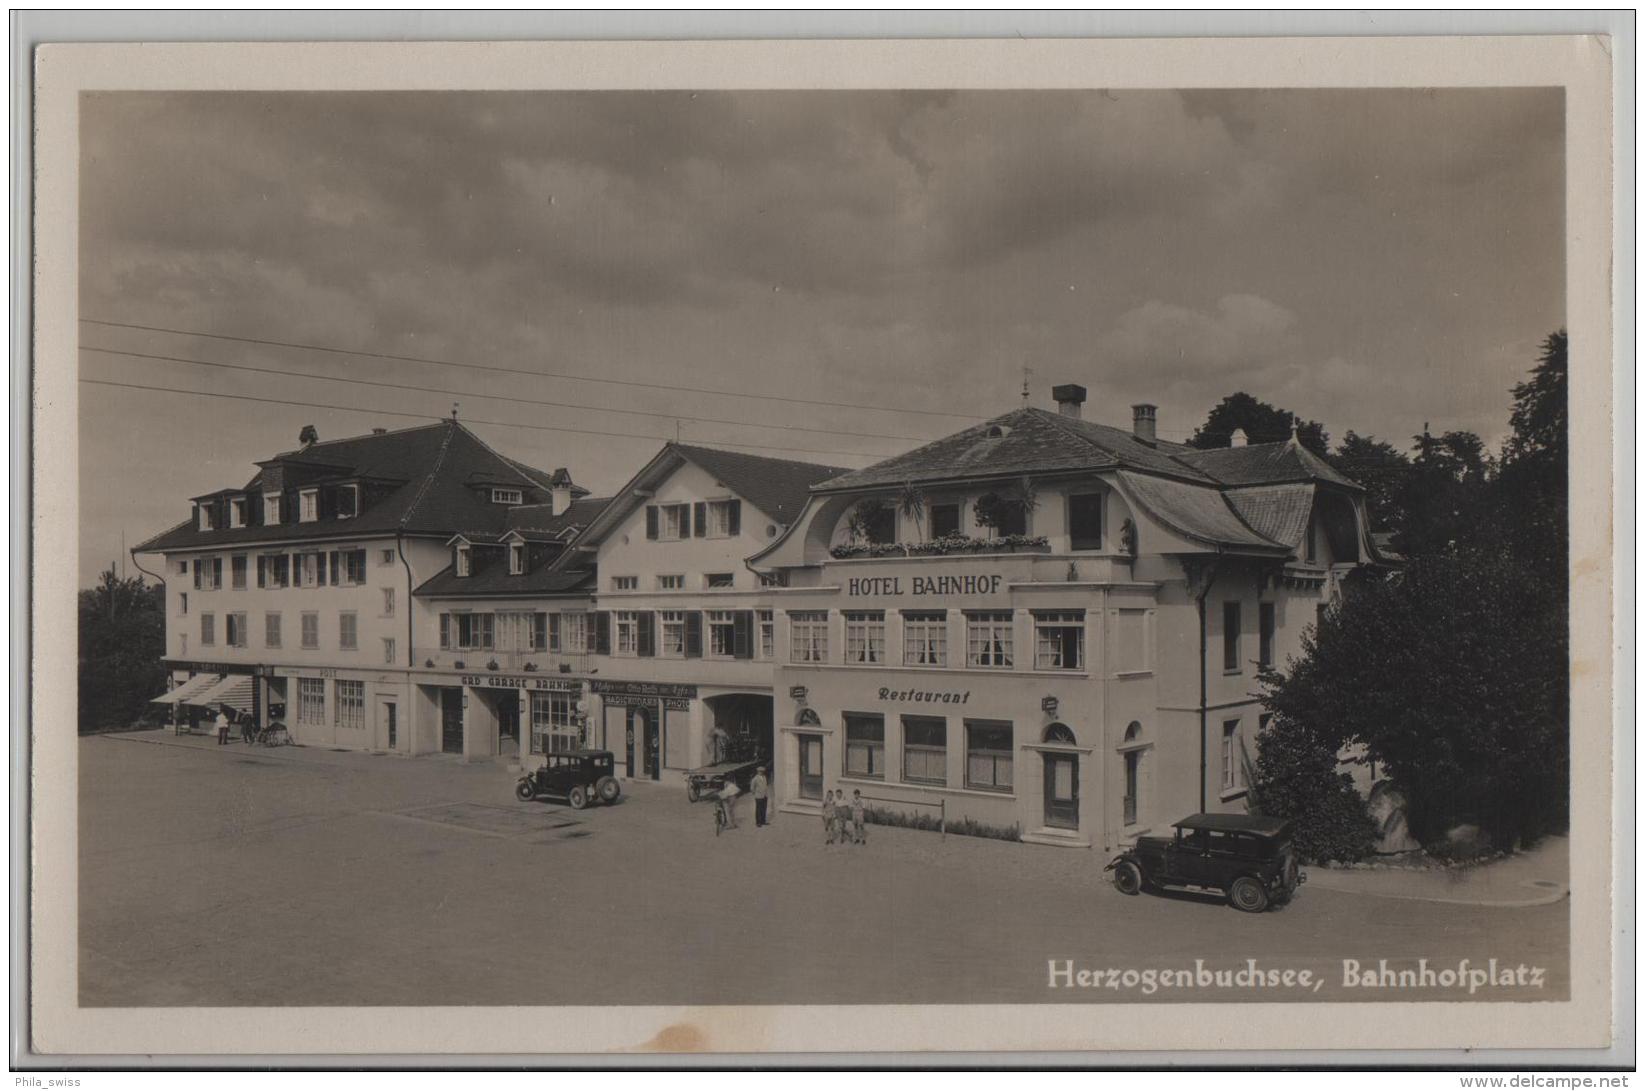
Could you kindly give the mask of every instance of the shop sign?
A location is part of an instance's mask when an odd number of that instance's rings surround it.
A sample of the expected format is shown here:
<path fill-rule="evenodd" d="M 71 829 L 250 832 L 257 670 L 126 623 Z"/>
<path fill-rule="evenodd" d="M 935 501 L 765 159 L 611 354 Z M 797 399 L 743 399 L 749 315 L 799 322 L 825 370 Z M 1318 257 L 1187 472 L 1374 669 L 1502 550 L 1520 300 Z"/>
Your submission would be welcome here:
<path fill-rule="evenodd" d="M 593 679 L 589 683 L 592 692 L 603 697 L 618 696 L 640 697 L 653 699 L 662 698 L 694 698 L 697 694 L 697 687 L 693 684 L 623 681 L 614 680 Z"/>
<path fill-rule="evenodd" d="M 669 697 L 665 698 L 641 696 L 630 694 L 608 694 L 603 696 L 604 704 L 608 707 L 632 707 L 655 708 L 660 702 L 665 709 L 676 711 L 689 711 L 691 702 L 689 698 Z"/>
<path fill-rule="evenodd" d="M 886 576 L 851 577 L 846 580 L 846 594 L 853 597 L 939 597 L 992 596 L 1000 594 L 1005 577 L 998 574 L 945 575 L 899 574 Z"/>
<path fill-rule="evenodd" d="M 460 679 L 463 685 L 478 688 L 527 689 L 541 691 L 580 692 L 581 684 L 580 680 L 526 675 L 516 676 L 494 675 L 462 675 Z"/>
<path fill-rule="evenodd" d="M 878 699 L 882 701 L 910 703 L 945 704 L 967 704 L 971 691 L 943 691 L 912 689 L 899 690 L 888 687 L 880 687 L 877 692 Z"/>
<path fill-rule="evenodd" d="M 210 673 L 222 675 L 233 674 L 248 674 L 254 676 L 270 676 L 278 672 L 274 669 L 264 665 L 193 661 L 166 659 L 169 669 L 194 673 Z"/>

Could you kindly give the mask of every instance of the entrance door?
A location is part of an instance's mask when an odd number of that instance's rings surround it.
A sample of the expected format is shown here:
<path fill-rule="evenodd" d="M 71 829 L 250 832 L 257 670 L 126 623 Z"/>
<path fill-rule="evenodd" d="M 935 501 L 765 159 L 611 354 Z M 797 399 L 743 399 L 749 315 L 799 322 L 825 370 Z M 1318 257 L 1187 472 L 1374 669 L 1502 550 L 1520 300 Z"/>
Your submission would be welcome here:
<path fill-rule="evenodd" d="M 823 796 L 823 740 L 821 735 L 801 733 L 796 736 L 798 744 L 798 774 L 799 794 L 801 798 L 820 800 Z"/>
<path fill-rule="evenodd" d="M 657 714 L 646 708 L 633 708 L 631 712 L 635 729 L 638 734 L 641 746 L 642 769 L 644 776 L 654 780 L 660 779 L 660 723 Z"/>
<path fill-rule="evenodd" d="M 463 691 L 458 688 L 445 688 L 441 690 L 442 696 L 442 752 L 459 754 L 463 753 Z"/>
<path fill-rule="evenodd" d="M 381 713 L 386 735 L 386 748 L 391 751 L 397 750 L 397 703 L 390 701 L 383 701 L 380 705 Z"/>
<path fill-rule="evenodd" d="M 1044 756 L 1044 820 L 1047 827 L 1079 829 L 1078 779 L 1078 755 L 1047 752 Z"/>
<path fill-rule="evenodd" d="M 518 694 L 509 692 L 498 698 L 496 708 L 498 723 L 498 754 L 513 756 L 520 754 L 520 707 Z"/>
<path fill-rule="evenodd" d="M 635 777 L 635 760 L 636 752 L 635 739 L 636 729 L 634 712 L 631 708 L 626 711 L 625 720 L 626 727 L 625 734 L 625 750 L 626 776 L 631 779 Z"/>

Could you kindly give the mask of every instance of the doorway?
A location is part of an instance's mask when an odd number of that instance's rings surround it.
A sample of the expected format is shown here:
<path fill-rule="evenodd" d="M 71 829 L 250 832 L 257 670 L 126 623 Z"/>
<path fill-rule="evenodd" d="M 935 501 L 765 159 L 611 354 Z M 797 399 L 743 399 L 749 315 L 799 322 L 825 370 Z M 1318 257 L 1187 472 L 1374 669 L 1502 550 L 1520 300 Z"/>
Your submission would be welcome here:
<path fill-rule="evenodd" d="M 497 698 L 495 706 L 498 726 L 498 736 L 497 751 L 499 755 L 511 757 L 520 755 L 520 703 L 518 693 L 511 691 L 505 691 Z"/>
<path fill-rule="evenodd" d="M 460 688 L 448 687 L 441 689 L 442 753 L 463 754 L 463 711 L 464 691 Z"/>
<path fill-rule="evenodd" d="M 384 727 L 386 739 L 386 749 L 390 751 L 397 750 L 398 737 L 397 728 L 397 702 L 387 700 L 380 702 L 380 719 Z"/>
<path fill-rule="evenodd" d="M 1079 829 L 1078 768 L 1078 753 L 1049 751 L 1044 753 L 1044 822 L 1047 827 L 1075 830 Z M 1065 724 L 1051 724 L 1045 733 L 1044 741 L 1049 744 L 1072 746 L 1076 744 L 1073 733 Z"/>
<path fill-rule="evenodd" d="M 801 733 L 796 735 L 798 747 L 798 788 L 800 798 L 818 800 L 823 798 L 823 737 L 819 734 Z"/>
<path fill-rule="evenodd" d="M 653 780 L 660 780 L 660 717 L 650 709 L 642 707 L 634 707 L 629 710 L 630 717 L 631 737 L 636 734 L 639 740 L 641 769 L 643 776 Z"/>
<path fill-rule="evenodd" d="M 636 734 L 633 709 L 625 710 L 625 774 L 627 778 L 633 779 L 635 775 L 635 758 L 636 754 L 635 739 Z"/>

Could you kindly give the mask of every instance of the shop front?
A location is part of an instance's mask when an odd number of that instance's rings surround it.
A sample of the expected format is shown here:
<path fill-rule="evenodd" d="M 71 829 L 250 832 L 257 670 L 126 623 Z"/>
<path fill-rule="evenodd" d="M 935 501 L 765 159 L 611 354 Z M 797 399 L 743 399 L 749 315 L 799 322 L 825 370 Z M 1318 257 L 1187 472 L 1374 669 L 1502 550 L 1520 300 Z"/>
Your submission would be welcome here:
<path fill-rule="evenodd" d="M 462 757 L 465 761 L 498 760 L 514 765 L 528 762 L 530 755 L 570 750 L 586 745 L 586 705 L 583 679 L 560 675 L 422 672 L 416 677 L 417 703 L 429 721 L 426 730 L 401 725 L 402 714 L 398 706 L 380 709 L 379 726 L 381 734 L 407 738 L 410 753 L 442 753 Z"/>

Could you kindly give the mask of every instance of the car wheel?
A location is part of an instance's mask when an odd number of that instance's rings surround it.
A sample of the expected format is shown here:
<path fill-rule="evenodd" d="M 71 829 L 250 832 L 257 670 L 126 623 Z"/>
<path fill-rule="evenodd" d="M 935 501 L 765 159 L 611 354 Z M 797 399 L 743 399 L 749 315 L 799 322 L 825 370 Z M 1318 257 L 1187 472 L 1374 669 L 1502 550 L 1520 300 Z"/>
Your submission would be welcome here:
<path fill-rule="evenodd" d="M 688 802 L 694 803 L 698 801 L 700 797 L 700 793 L 699 786 L 694 781 L 688 783 L 687 788 Z"/>
<path fill-rule="evenodd" d="M 619 798 L 621 789 L 616 777 L 604 776 L 596 783 L 595 791 L 599 799 L 606 804 L 612 804 Z"/>
<path fill-rule="evenodd" d="M 535 792 L 529 780 L 523 779 L 517 783 L 516 792 L 517 799 L 524 801 L 532 801 L 535 797 Z"/>
<path fill-rule="evenodd" d="M 586 789 L 579 785 L 571 788 L 568 793 L 568 802 L 572 809 L 579 810 L 583 809 L 587 806 L 588 800 Z"/>
<path fill-rule="evenodd" d="M 1113 881 L 1115 888 L 1125 895 L 1136 895 L 1141 891 L 1143 884 L 1142 874 L 1137 865 L 1129 861 L 1123 861 L 1115 867 Z"/>
<path fill-rule="evenodd" d="M 1228 892 L 1229 901 L 1237 909 L 1252 913 L 1260 913 L 1268 907 L 1269 900 L 1267 892 L 1259 881 L 1249 876 L 1242 876 L 1234 881 Z"/>

